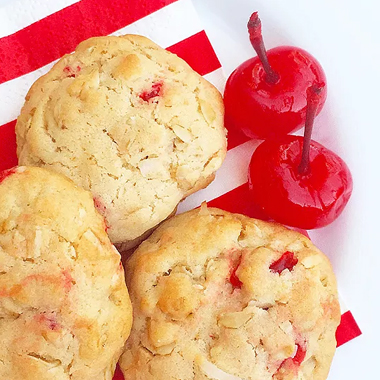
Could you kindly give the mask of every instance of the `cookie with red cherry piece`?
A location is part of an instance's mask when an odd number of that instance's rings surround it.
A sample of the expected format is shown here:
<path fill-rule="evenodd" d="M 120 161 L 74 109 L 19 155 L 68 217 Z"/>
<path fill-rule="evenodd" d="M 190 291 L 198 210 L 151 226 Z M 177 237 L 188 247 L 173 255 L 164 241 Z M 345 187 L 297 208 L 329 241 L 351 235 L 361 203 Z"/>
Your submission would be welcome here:
<path fill-rule="evenodd" d="M 132 310 L 119 253 L 114 248 L 105 231 L 103 217 L 97 212 L 90 193 L 76 186 L 68 179 L 47 169 L 19 167 L 0 174 L 0 378 L 6 380 L 75 380 L 94 379 L 111 380 L 118 360 L 130 331 L 132 320 Z"/>
<path fill-rule="evenodd" d="M 336 346 L 335 333 L 340 320 L 340 311 L 335 277 L 329 260 L 305 236 L 279 225 L 204 206 L 200 208 L 172 218 L 162 224 L 135 252 L 126 264 L 127 281 L 134 310 L 134 322 L 131 334 L 119 363 L 126 379 L 164 380 L 171 379 L 291 380 L 296 379 L 326 380 Z"/>
<path fill-rule="evenodd" d="M 130 248 L 138 244 L 148 232 L 171 214 L 181 200 L 196 191 L 207 186 L 213 179 L 226 154 L 226 134 L 224 126 L 224 107 L 221 95 L 211 84 L 199 75 L 184 61 L 175 55 L 161 48 L 145 37 L 133 35 L 92 38 L 81 43 L 72 54 L 65 56 L 45 75 L 34 84 L 28 94 L 16 126 L 19 162 L 23 165 L 47 167 L 66 175 L 79 185 L 92 192 L 100 211 L 106 217 L 110 239 L 122 250 Z"/>

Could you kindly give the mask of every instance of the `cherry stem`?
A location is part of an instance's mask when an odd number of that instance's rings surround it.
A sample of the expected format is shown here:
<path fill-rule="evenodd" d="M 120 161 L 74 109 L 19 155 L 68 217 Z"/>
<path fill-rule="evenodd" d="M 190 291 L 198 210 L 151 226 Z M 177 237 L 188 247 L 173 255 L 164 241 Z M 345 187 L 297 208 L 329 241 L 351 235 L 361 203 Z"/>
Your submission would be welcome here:
<path fill-rule="evenodd" d="M 248 22 L 248 29 L 251 43 L 259 58 L 263 66 L 264 70 L 266 74 L 266 81 L 271 84 L 276 84 L 280 78 L 278 72 L 274 71 L 269 63 L 267 53 L 262 36 L 261 21 L 258 15 L 258 12 L 254 12 L 251 16 Z"/>
<path fill-rule="evenodd" d="M 325 88 L 325 83 L 321 82 L 323 83 L 318 83 L 311 86 L 307 89 L 307 101 L 306 118 L 304 136 L 303 143 L 302 156 L 300 164 L 298 168 L 299 174 L 303 175 L 308 173 L 310 169 L 310 146 L 312 133 L 314 122 L 317 112 L 322 96 L 323 91 Z"/>

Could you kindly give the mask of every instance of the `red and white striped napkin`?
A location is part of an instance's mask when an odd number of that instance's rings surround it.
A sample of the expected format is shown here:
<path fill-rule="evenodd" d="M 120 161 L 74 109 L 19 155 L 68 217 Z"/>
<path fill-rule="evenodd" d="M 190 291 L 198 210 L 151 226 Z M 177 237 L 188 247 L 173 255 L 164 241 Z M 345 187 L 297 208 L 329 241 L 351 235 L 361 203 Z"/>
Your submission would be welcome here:
<path fill-rule="evenodd" d="M 72 52 L 79 42 L 92 36 L 133 33 L 144 35 L 186 60 L 192 67 L 222 91 L 225 79 L 220 63 L 214 51 L 190 0 L 47 0 L 13 0 L 0 10 L 0 171 L 17 165 L 15 132 L 14 126 L 25 96 L 32 83 L 41 75 L 47 72 L 50 68 L 62 55 Z M 217 174 L 216 179 L 208 188 L 192 195 L 178 207 L 180 212 L 199 206 L 204 199 L 211 205 L 231 211 L 253 216 L 253 212 L 248 202 L 247 169 L 252 152 L 258 143 L 248 139 L 236 131 L 229 131 L 229 150 L 224 164 Z M 360 331 L 350 311 L 342 305 L 343 311 L 342 322 L 337 333 L 338 346 L 360 335 Z M 122 375 L 118 371 L 114 379 L 122 380 Z"/>

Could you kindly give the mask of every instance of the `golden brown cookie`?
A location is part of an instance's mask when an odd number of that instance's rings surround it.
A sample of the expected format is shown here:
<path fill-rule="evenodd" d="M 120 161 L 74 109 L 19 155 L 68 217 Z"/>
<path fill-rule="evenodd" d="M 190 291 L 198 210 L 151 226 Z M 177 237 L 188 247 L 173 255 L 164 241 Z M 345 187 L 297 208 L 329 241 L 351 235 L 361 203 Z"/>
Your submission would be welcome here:
<path fill-rule="evenodd" d="M 46 169 L 19 167 L 0 174 L 0 380 L 111 380 L 123 346 L 129 334 L 132 320 L 132 311 L 119 254 L 111 243 L 105 231 L 104 219 L 96 210 L 90 193 L 76 186 L 67 178 Z"/>
<path fill-rule="evenodd" d="M 340 312 L 335 278 L 329 260 L 304 236 L 277 224 L 265 222 L 203 206 L 203 207 L 175 217 L 163 223 L 136 251 L 127 263 L 126 270 L 134 312 L 134 323 L 120 363 L 126 379 L 131 380 L 202 379 L 243 380 L 326 380 L 336 346 L 335 332 L 340 320 Z"/>
<path fill-rule="evenodd" d="M 226 154 L 226 135 L 223 122 L 224 108 L 221 95 L 212 85 L 191 69 L 189 65 L 175 55 L 161 48 L 145 37 L 133 35 L 92 38 L 81 43 L 73 54 L 65 56 L 45 75 L 34 84 L 28 94 L 16 126 L 19 161 L 21 165 L 41 166 L 53 169 L 71 178 L 77 184 L 92 192 L 100 212 L 106 217 L 110 239 L 124 249 L 132 247 L 141 241 L 140 237 L 169 216 L 180 201 L 190 194 L 206 186 L 212 181 Z"/>

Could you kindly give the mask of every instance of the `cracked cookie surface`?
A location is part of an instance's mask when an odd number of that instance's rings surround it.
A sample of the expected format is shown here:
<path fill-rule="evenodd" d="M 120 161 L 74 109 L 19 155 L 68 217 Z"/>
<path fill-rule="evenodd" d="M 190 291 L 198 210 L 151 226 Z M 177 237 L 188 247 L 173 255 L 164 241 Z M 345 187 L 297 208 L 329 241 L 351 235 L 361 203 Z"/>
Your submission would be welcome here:
<path fill-rule="evenodd" d="M 191 69 L 189 65 L 175 55 L 161 48 L 146 38 L 134 34 L 118 37 L 113 36 L 92 38 L 81 43 L 73 54 L 65 56 L 45 75 L 35 82 L 30 90 L 16 125 L 19 163 L 23 165 L 40 166 L 50 168 L 66 175 L 79 185 L 90 191 L 102 206 L 100 210 L 106 218 L 109 228 L 108 232 L 113 242 L 126 249 L 138 244 L 140 237 L 170 215 L 182 199 L 207 185 L 212 181 L 226 154 L 226 134 L 223 123 L 224 107 L 220 93 L 208 82 Z"/>
<path fill-rule="evenodd" d="M 340 314 L 335 277 L 328 259 L 306 237 L 282 226 L 202 206 L 202 208 L 172 218 L 162 224 L 135 252 L 126 264 L 127 281 L 134 310 L 134 323 L 122 357 L 119 362 L 126 379 L 133 380 L 192 380 L 209 379 L 232 380 L 326 380 L 336 345 L 335 332 L 340 320 Z"/>
<path fill-rule="evenodd" d="M 132 310 L 119 255 L 107 236 L 103 218 L 96 210 L 90 193 L 76 186 L 67 178 L 46 169 L 20 167 L 0 174 L 0 379 L 9 380 L 112 380 L 115 366 L 131 328 Z"/>

